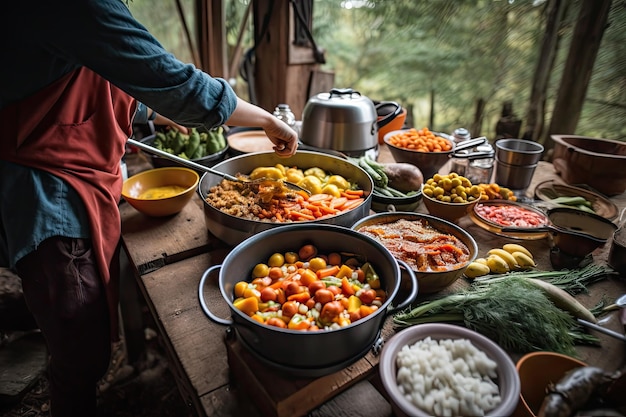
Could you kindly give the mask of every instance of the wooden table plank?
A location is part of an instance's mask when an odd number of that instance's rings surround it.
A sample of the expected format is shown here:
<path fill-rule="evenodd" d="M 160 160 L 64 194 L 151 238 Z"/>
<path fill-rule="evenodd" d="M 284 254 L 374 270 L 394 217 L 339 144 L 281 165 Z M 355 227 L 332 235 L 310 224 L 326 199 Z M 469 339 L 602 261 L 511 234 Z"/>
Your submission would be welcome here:
<path fill-rule="evenodd" d="M 132 248 L 129 254 L 132 258 L 132 263 L 141 275 L 145 274 L 177 261 L 206 252 L 213 248 L 225 247 L 225 244 L 214 237 L 207 230 L 200 198 L 196 193 L 192 199 L 177 215 L 158 218 L 149 217 L 139 212 L 127 203 L 120 204 L 120 212 L 123 220 L 122 225 L 123 241 L 127 248 Z"/>

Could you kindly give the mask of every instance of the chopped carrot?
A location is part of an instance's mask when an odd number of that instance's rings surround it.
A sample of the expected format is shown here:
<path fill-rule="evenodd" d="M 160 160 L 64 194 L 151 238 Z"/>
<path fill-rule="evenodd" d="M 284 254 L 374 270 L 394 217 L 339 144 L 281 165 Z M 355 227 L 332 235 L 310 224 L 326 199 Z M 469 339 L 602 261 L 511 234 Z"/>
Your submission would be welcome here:
<path fill-rule="evenodd" d="M 361 197 L 361 196 L 348 193 L 346 191 L 342 191 L 344 192 L 341 192 L 342 197 L 347 198 L 345 199 L 351 200 L 360 199 Z"/>
<path fill-rule="evenodd" d="M 340 207 L 337 207 L 342 211 L 348 211 L 353 209 L 359 206 L 364 201 L 361 199 L 356 199 L 354 200 L 350 200 L 344 204 Z"/>
<path fill-rule="evenodd" d="M 291 211 L 289 216 L 295 219 L 311 220 L 315 220 L 315 216 L 314 216 L 311 214 L 306 214 L 302 212 L 296 211 Z"/>
<path fill-rule="evenodd" d="M 357 190 L 347 189 L 344 192 L 347 194 L 352 195 L 363 196 L 364 192 L 364 190 L 360 189 Z"/>
<path fill-rule="evenodd" d="M 338 198 L 334 198 L 331 200 L 330 207 L 335 208 L 337 208 L 346 203 L 348 199 L 345 197 L 336 197 Z"/>
<path fill-rule="evenodd" d="M 333 198 L 332 196 L 328 194 L 321 193 L 319 194 L 315 194 L 308 197 L 307 201 L 311 203 L 316 202 L 325 201 Z"/>
<path fill-rule="evenodd" d="M 321 269 L 315 272 L 320 279 L 327 277 L 336 275 L 340 270 L 340 268 L 338 265 L 334 265 L 329 267 Z"/>

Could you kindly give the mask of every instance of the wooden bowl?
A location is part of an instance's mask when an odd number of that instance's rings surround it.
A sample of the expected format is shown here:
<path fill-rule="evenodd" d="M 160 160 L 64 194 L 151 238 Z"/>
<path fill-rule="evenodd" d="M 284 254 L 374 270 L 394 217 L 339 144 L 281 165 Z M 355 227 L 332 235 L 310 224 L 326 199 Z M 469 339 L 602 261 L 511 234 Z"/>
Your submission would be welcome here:
<path fill-rule="evenodd" d="M 614 140 L 570 135 L 551 135 L 554 144 L 553 163 L 557 173 L 562 177 L 565 182 L 571 185 L 580 184 L 585 184 L 602 193 L 610 196 L 620 194 L 626 190 L 626 172 L 623 168 L 626 161 L 626 143 Z"/>

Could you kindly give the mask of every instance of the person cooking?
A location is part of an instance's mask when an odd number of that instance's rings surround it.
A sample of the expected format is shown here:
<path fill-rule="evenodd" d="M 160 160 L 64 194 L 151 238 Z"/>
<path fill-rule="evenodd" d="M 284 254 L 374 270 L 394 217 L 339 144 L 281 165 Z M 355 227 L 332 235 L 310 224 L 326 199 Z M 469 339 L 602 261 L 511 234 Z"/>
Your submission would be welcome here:
<path fill-rule="evenodd" d="M 191 65 L 177 60 L 134 18 L 122 0 L 37 0 L 33 1 L 12 1 L 3 6 L 5 19 L 1 29 L 2 48 L 5 58 L 0 72 L 0 264 L 13 269 L 21 279 L 25 299 L 47 343 L 49 354 L 48 374 L 52 416 L 97 416 L 96 384 L 108 368 L 112 342 L 119 338 L 117 315 L 119 267 L 117 254 L 121 228 L 118 207 L 122 183 L 120 163 L 139 102 L 147 107 L 136 117 L 151 116 L 153 111 L 181 126 L 211 128 L 222 124 L 263 128 L 280 157 L 293 156 L 297 147 L 297 135 L 292 129 L 266 111 L 237 97 L 225 80 L 212 77 Z"/>

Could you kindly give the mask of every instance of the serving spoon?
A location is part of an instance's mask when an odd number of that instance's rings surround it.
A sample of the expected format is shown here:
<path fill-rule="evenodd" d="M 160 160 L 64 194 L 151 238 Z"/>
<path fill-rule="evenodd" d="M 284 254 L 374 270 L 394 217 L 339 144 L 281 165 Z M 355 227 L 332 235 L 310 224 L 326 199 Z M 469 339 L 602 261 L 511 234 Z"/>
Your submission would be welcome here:
<path fill-rule="evenodd" d="M 227 180 L 238 182 L 248 185 L 258 184 L 266 182 L 272 182 L 284 184 L 288 188 L 293 190 L 302 191 L 310 195 L 310 191 L 292 182 L 268 178 L 260 178 L 252 180 L 238 177 L 228 174 L 183 158 L 161 150 L 130 138 L 127 141 L 129 144 L 147 152 L 170 160 L 178 163 L 192 169 L 217 175 Z"/>
<path fill-rule="evenodd" d="M 614 303 L 604 308 L 603 311 L 609 311 L 616 310 L 622 308 L 626 308 L 626 294 L 622 295 L 616 299 Z"/>

